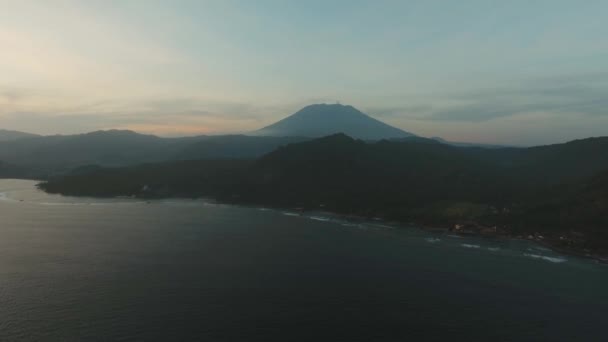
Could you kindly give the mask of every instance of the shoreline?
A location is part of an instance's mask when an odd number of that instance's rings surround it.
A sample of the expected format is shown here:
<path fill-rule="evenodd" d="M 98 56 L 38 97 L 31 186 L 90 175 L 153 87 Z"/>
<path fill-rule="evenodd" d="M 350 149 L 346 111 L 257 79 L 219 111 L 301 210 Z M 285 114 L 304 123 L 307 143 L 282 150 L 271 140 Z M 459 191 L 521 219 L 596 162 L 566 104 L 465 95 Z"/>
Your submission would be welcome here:
<path fill-rule="evenodd" d="M 582 250 L 570 248 L 566 248 L 552 243 L 551 240 L 545 239 L 533 239 L 505 234 L 498 234 L 470 233 L 466 233 L 454 231 L 448 228 L 434 226 L 432 227 L 421 224 L 419 228 L 428 231 L 441 232 L 454 234 L 460 236 L 466 237 L 466 236 L 470 237 L 493 238 L 503 240 L 514 240 L 531 242 L 547 248 L 557 253 L 564 255 L 577 257 L 592 260 L 604 265 L 608 265 L 608 255 L 599 254 L 595 254 Z"/>
<path fill-rule="evenodd" d="M 355 222 L 373 224 L 383 223 L 388 227 L 399 229 L 418 229 L 423 231 L 444 234 L 448 235 L 451 234 L 463 237 L 491 238 L 499 240 L 513 240 L 530 242 L 549 249 L 554 252 L 566 256 L 572 256 L 589 260 L 593 260 L 602 265 L 608 265 L 608 255 L 598 254 L 594 254 L 576 249 L 568 248 L 551 243 L 551 239 L 532 239 L 515 236 L 510 234 L 500 233 L 491 234 L 474 232 L 460 232 L 446 226 L 418 223 L 414 221 L 404 222 L 379 218 L 373 218 L 356 215 L 347 215 L 329 211 L 320 211 L 312 209 L 277 207 L 271 207 L 253 204 L 244 204 L 230 203 L 233 205 L 254 208 L 262 208 L 279 211 L 283 210 L 287 210 L 299 216 L 303 216 L 306 213 L 313 214 L 317 213 L 334 217 L 347 222 Z"/>
<path fill-rule="evenodd" d="M 195 199 L 204 200 L 220 204 L 226 204 L 245 207 L 256 208 L 265 208 L 275 210 L 288 210 L 300 215 L 306 212 L 314 214 L 318 213 L 332 216 L 349 222 L 356 221 L 371 223 L 379 223 L 388 225 L 398 228 L 415 228 L 430 232 L 442 233 L 444 234 L 448 233 L 460 236 L 519 240 L 533 242 L 541 246 L 548 248 L 557 253 L 570 256 L 593 260 L 601 264 L 608 265 L 608 255 L 594 253 L 591 251 L 565 247 L 551 241 L 559 242 L 559 240 L 552 238 L 538 238 L 534 235 L 528 235 L 534 238 L 527 238 L 521 235 L 515 235 L 511 234 L 507 231 L 501 230 L 501 232 L 495 231 L 493 233 L 483 232 L 486 227 L 473 222 L 472 223 L 478 231 L 468 231 L 464 230 L 460 231 L 449 227 L 449 224 L 431 224 L 420 222 L 413 220 L 407 222 L 379 217 L 371 217 L 353 214 L 347 214 L 325 210 L 317 210 L 320 208 L 289 207 L 274 205 L 266 205 L 259 203 L 233 201 L 201 196 L 166 196 L 158 197 L 134 196 L 136 197 L 129 197 L 147 201 L 173 198 L 174 199 L 186 199 L 191 200 Z M 38 184 L 34 185 L 36 189 L 50 195 L 59 195 L 67 197 L 112 198 L 121 198 L 121 196 L 100 196 L 66 195 L 59 193 L 50 193 L 41 188 Z"/>
<path fill-rule="evenodd" d="M 262 208 L 279 211 L 284 210 L 289 210 L 300 217 L 306 213 L 313 214 L 318 213 L 334 217 L 347 222 L 351 222 L 358 221 L 362 223 L 376 224 L 381 223 L 389 227 L 397 229 L 417 229 L 429 232 L 444 234 L 451 234 L 466 237 L 492 238 L 500 240 L 514 240 L 531 242 L 549 249 L 553 252 L 567 256 L 572 256 L 595 261 L 600 264 L 604 265 L 608 265 L 608 255 L 600 254 L 594 254 L 583 250 L 568 248 L 551 243 L 551 239 L 531 239 L 506 233 L 496 233 L 492 234 L 475 232 L 463 232 L 455 231 L 447 226 L 426 224 L 413 221 L 405 222 L 400 221 L 354 215 L 346 215 L 335 212 L 301 208 L 291 208 L 271 206 L 265 206 L 257 204 L 248 204 L 228 203 L 233 205 L 254 208 Z"/>

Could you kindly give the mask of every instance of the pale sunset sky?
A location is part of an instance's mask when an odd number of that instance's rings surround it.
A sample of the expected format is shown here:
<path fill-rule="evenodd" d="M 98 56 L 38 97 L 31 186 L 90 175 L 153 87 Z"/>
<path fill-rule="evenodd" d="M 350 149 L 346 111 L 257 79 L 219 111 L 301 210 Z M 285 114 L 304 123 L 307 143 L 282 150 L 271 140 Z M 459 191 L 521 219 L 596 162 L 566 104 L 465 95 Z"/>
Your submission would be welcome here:
<path fill-rule="evenodd" d="M 593 136 L 608 135 L 608 1 L 490 1 L 383 1 L 379 0 L 317 1 L 260 0 L 244 1 L 134 1 L 0 0 L 0 128 L 43 134 L 68 134 L 115 128 L 167 136 L 247 132 L 265 126 L 309 104 L 322 102 L 350 104 L 378 119 L 421 136 L 440 136 L 448 140 L 518 145 L 548 144 Z"/>

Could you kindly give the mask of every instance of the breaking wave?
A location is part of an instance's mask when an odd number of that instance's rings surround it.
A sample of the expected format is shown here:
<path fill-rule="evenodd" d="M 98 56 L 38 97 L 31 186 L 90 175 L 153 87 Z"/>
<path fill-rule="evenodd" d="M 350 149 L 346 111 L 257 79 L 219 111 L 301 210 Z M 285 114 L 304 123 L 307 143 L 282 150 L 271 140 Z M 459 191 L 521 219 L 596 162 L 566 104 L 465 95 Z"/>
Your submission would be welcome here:
<path fill-rule="evenodd" d="M 524 256 L 532 258 L 537 259 L 543 260 L 555 263 L 562 263 L 567 261 L 567 259 L 560 257 L 552 257 L 534 254 L 524 253 Z"/>

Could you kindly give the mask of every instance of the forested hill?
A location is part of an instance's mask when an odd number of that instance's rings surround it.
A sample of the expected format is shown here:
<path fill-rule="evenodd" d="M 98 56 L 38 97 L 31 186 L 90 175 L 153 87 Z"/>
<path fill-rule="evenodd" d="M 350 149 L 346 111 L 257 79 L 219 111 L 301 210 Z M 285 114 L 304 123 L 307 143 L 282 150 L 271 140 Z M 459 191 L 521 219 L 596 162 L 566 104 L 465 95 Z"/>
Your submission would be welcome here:
<path fill-rule="evenodd" d="M 456 199 L 497 203 L 510 202 L 525 196 L 534 196 L 538 189 L 580 183 L 599 173 L 608 169 L 608 138 L 596 138 L 549 146 L 521 149 L 496 149 L 460 148 L 442 144 L 426 139 L 419 139 L 404 141 L 382 141 L 371 143 L 353 139 L 343 134 L 337 134 L 327 137 L 283 146 L 251 162 L 237 164 L 247 168 L 239 179 L 231 179 L 234 184 L 248 184 L 242 189 L 229 188 L 240 196 L 254 200 L 262 195 L 295 205 L 302 202 L 318 202 L 316 197 L 344 197 L 344 201 L 354 201 L 360 197 L 364 207 L 370 207 L 369 196 L 395 198 L 399 201 L 417 202 Z M 185 181 L 178 173 L 201 163 L 208 167 L 222 164 L 221 160 L 207 160 L 203 162 L 173 162 L 157 164 L 147 164 L 126 168 L 94 168 L 90 171 L 53 179 L 47 184 L 58 192 L 78 193 L 83 183 L 96 183 L 94 178 L 111 174 L 115 177 L 128 176 L 126 181 L 143 185 L 160 182 L 147 175 L 147 171 L 162 167 L 173 172 L 163 176 L 162 182 L 171 182 L 172 177 Z M 197 184 L 202 184 L 195 173 L 188 173 L 193 193 L 197 192 Z M 104 187 L 104 183 L 87 185 L 92 192 L 95 186 Z M 134 178 L 135 169 L 139 176 Z M 254 188 L 255 192 L 246 192 Z"/>
<path fill-rule="evenodd" d="M 589 237 L 580 241 L 594 248 L 608 248 L 607 222 L 608 162 L 603 149 L 607 138 L 592 139 L 538 148 L 485 150 L 473 148 L 458 148 L 427 140 L 364 142 L 339 134 L 285 146 L 252 161 L 226 160 L 205 160 L 150 164 L 124 168 L 93 168 L 41 183 L 41 188 L 49 192 L 69 195 L 163 197 L 212 197 L 226 202 L 324 210 L 346 214 L 446 226 L 468 224 L 477 227 L 490 227 L 514 234 L 540 233 L 569 241 L 574 233 Z"/>
<path fill-rule="evenodd" d="M 398 196 L 400 201 L 406 199 L 417 203 L 426 198 L 459 198 L 463 197 L 481 200 L 494 193 L 491 189 L 505 187 L 497 179 L 505 176 L 503 168 L 495 163 L 465 149 L 448 146 L 430 140 L 388 141 L 369 143 L 354 139 L 342 134 L 281 147 L 250 163 L 242 163 L 247 166 L 240 177 L 231 179 L 232 183 L 240 185 L 225 189 L 241 198 L 256 201 L 263 196 L 264 200 L 277 201 L 291 205 L 310 205 L 319 201 L 319 197 L 334 198 L 339 202 L 351 198 L 357 198 L 368 206 L 371 197 Z M 131 182 L 141 186 L 159 183 L 171 182 L 173 177 L 181 182 L 190 177 L 191 193 L 200 194 L 198 187 L 202 181 L 196 174 L 188 172 L 188 168 L 198 168 L 198 164 L 208 166 L 225 164 L 220 160 L 210 161 L 149 164 L 126 168 L 95 168 L 90 172 L 79 172 L 73 175 L 52 179 L 47 185 L 47 190 L 75 194 L 104 190 L 111 181 L 120 179 L 121 183 Z M 167 170 L 167 174 L 158 179 L 158 173 L 151 171 L 160 168 Z M 145 195 L 152 196 L 154 191 L 150 191 Z M 119 195 L 132 195 L 122 191 Z M 104 182 L 96 181 L 103 176 Z"/>

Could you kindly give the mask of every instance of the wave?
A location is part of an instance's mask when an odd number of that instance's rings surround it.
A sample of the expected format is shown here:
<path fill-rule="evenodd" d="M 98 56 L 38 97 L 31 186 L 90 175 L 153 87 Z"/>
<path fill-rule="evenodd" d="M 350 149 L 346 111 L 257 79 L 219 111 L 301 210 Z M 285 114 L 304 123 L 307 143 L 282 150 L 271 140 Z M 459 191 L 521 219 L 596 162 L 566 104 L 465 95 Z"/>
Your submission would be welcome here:
<path fill-rule="evenodd" d="M 426 238 L 425 240 L 430 243 L 434 243 L 441 242 L 441 239 L 439 238 Z"/>
<path fill-rule="evenodd" d="M 475 249 L 479 249 L 481 247 L 480 245 L 472 244 L 461 244 L 462 247 Z"/>
<path fill-rule="evenodd" d="M 32 203 L 45 206 L 102 206 L 125 205 L 137 205 L 146 204 L 147 202 L 138 201 L 128 202 L 49 202 L 47 201 L 43 202 L 31 201 L 28 203 Z"/>
<path fill-rule="evenodd" d="M 282 212 L 283 215 L 288 216 L 301 216 L 300 214 L 291 212 Z"/>
<path fill-rule="evenodd" d="M 1 194 L 0 192 L 0 201 L 11 202 L 19 202 L 18 200 L 9 197 L 6 192 L 2 192 Z"/>
<path fill-rule="evenodd" d="M 370 223 L 369 226 L 377 228 L 390 229 L 396 228 L 394 226 L 383 224 Z"/>
<path fill-rule="evenodd" d="M 524 253 L 523 255 L 531 258 L 543 260 L 555 263 L 562 263 L 567 261 L 567 259 L 560 257 L 552 257 L 534 254 Z"/>
<path fill-rule="evenodd" d="M 309 218 L 313 220 L 325 222 L 331 221 L 331 218 L 319 216 L 310 216 Z"/>
<path fill-rule="evenodd" d="M 162 200 L 158 201 L 158 200 L 147 201 L 143 203 L 150 204 L 157 204 L 174 206 L 181 207 L 187 207 L 210 206 L 217 206 L 217 204 L 212 202 L 205 201 L 197 199 L 188 199 L 184 200 Z M 141 203 L 140 201 L 135 203 Z"/>

